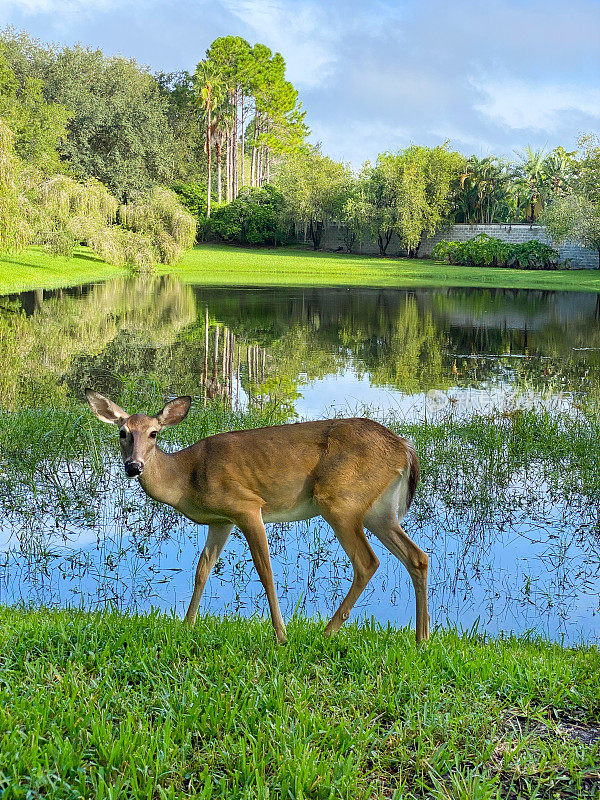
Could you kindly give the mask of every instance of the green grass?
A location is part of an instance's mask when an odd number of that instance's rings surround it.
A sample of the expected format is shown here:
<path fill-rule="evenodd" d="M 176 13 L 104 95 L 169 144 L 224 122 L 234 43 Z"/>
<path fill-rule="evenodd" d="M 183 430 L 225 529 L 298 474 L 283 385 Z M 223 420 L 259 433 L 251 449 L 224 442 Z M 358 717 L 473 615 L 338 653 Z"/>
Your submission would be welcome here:
<path fill-rule="evenodd" d="M 244 248 L 221 245 L 201 245 L 186 253 L 179 264 L 167 268 L 159 266 L 158 271 L 171 273 L 186 282 L 205 285 L 290 286 L 459 287 L 503 288 L 578 291 L 600 291 L 600 271 L 592 270 L 570 271 L 533 271 L 455 266 L 428 260 L 400 259 L 383 259 L 374 257 L 314 252 L 298 246 L 273 249 Z M 48 256 L 39 248 L 31 248 L 21 254 L 0 257 L 0 294 L 39 288 L 56 288 L 97 281 L 124 274 L 124 270 L 111 267 L 84 248 L 79 249 L 73 259 Z"/>
<path fill-rule="evenodd" d="M 335 640 L 324 640 L 321 624 L 296 617 L 288 626 L 289 645 L 276 647 L 269 622 L 203 617 L 191 631 L 176 619 L 155 615 L 145 617 L 44 610 L 30 611 L 0 607 L 0 796 L 5 800 L 99 798 L 252 798 L 276 800 L 419 798 L 596 798 L 600 787 L 598 730 L 600 654 L 595 647 L 564 648 L 559 645 L 525 639 L 492 640 L 452 631 L 435 631 L 429 645 L 416 649 L 411 631 L 349 624 Z"/>
<path fill-rule="evenodd" d="M 32 247 L 21 253 L 0 256 L 0 295 L 40 288 L 58 288 L 105 280 L 115 276 L 127 274 L 127 270 L 117 268 L 108 264 L 86 248 L 78 248 L 73 258 L 49 256 L 42 248 Z"/>
<path fill-rule="evenodd" d="M 383 259 L 374 257 L 316 252 L 298 247 L 271 249 L 258 249 L 203 245 L 186 253 L 180 263 L 168 271 L 186 282 L 197 284 L 265 286 L 278 285 L 305 286 L 441 287 L 526 288 L 545 290 L 600 291 L 600 271 L 529 271 L 495 268 L 482 268 L 455 266 L 428 260 L 406 259 Z"/>

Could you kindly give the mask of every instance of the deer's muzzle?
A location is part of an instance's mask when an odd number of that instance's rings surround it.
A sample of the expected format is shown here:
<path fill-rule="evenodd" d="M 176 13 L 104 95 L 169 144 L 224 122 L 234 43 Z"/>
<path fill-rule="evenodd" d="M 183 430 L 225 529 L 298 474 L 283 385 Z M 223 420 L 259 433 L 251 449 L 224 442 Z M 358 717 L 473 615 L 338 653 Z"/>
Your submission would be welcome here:
<path fill-rule="evenodd" d="M 139 476 L 142 473 L 144 466 L 142 462 L 134 461 L 127 461 L 124 465 L 125 472 L 126 476 L 131 478 Z"/>

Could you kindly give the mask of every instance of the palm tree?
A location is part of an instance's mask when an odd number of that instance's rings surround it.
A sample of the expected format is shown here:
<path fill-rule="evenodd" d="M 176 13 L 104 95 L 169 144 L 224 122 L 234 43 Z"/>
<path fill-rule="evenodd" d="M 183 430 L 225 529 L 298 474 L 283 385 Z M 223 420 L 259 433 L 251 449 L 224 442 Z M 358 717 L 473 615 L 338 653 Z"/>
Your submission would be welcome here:
<path fill-rule="evenodd" d="M 547 198 L 548 180 L 545 167 L 547 155 L 544 147 L 536 150 L 527 145 L 521 153 L 517 152 L 520 161 L 516 163 L 516 175 L 518 183 L 520 199 L 524 201 L 526 206 L 530 207 L 530 217 L 525 220 L 533 222 L 535 218 L 535 206 L 538 201 L 543 209 Z"/>
<path fill-rule="evenodd" d="M 457 201 L 457 216 L 462 218 L 466 222 L 487 224 L 497 221 L 505 222 L 510 214 L 510 186 L 511 176 L 504 161 L 494 156 L 490 156 L 480 159 L 472 155 L 467 162 L 466 169 L 460 179 L 461 189 Z"/>
<path fill-rule="evenodd" d="M 215 130 L 214 112 L 223 103 L 225 92 L 222 77 L 211 61 L 203 61 L 198 64 L 194 77 L 194 82 L 197 95 L 197 101 L 201 108 L 205 119 L 205 148 L 207 155 L 207 218 L 210 217 L 211 206 L 212 172 L 211 148 Z"/>
<path fill-rule="evenodd" d="M 571 161 L 574 153 L 568 153 L 561 147 L 556 147 L 547 157 L 544 164 L 544 169 L 548 188 L 553 198 L 563 195 L 567 191 L 571 169 Z"/>

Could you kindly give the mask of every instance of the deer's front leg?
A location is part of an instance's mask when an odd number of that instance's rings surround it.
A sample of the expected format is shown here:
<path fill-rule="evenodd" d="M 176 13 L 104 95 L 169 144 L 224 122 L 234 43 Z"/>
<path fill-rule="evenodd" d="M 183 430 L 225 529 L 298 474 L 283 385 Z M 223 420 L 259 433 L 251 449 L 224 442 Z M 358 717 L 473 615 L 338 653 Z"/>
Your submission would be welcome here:
<path fill-rule="evenodd" d="M 207 580 L 227 541 L 234 526 L 231 522 L 219 525 L 213 524 L 209 526 L 207 538 L 197 566 L 193 593 L 189 607 L 186 614 L 185 620 L 188 625 L 194 625 L 200 602 Z"/>
<path fill-rule="evenodd" d="M 236 524 L 244 535 L 249 545 L 253 561 L 265 590 L 269 604 L 273 624 L 278 643 L 286 644 L 286 630 L 281 613 L 275 588 L 266 533 L 260 509 L 255 512 L 235 520 Z"/>

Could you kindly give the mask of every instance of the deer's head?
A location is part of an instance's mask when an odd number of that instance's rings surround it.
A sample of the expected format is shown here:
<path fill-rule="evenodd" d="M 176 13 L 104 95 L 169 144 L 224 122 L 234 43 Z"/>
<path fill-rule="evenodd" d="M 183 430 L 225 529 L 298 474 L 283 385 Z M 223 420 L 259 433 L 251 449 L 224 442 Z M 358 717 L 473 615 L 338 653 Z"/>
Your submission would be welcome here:
<path fill-rule="evenodd" d="M 158 414 L 151 416 L 144 414 L 129 414 L 108 398 L 89 388 L 85 390 L 86 397 L 92 411 L 102 422 L 118 425 L 122 457 L 126 476 L 132 478 L 141 475 L 154 451 L 158 433 L 165 427 L 177 424 L 185 418 L 190 409 L 192 397 L 188 396 L 179 397 L 167 403 Z"/>

